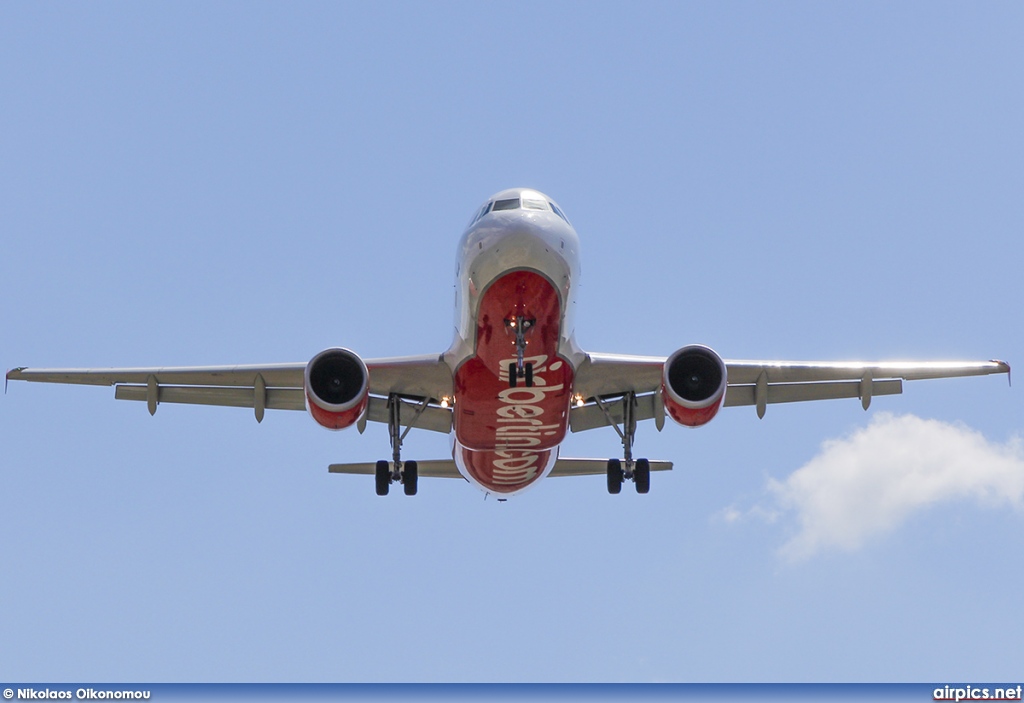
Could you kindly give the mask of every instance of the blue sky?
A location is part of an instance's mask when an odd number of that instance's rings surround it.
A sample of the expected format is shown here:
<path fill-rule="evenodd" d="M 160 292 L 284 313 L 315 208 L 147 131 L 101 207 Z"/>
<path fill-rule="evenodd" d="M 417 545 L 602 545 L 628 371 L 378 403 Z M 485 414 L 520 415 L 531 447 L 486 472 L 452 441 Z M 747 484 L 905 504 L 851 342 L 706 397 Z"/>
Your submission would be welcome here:
<path fill-rule="evenodd" d="M 561 203 L 582 238 L 583 272 L 576 338 L 586 350 L 666 355 L 686 343 L 707 343 L 727 358 L 848 359 L 989 359 L 1023 363 L 1020 277 L 1024 148 L 1024 9 L 1017 3 L 656 3 L 523 3 L 512 4 L 171 3 L 7 4 L 0 11 L 0 223 L 0 360 L 6 366 L 137 366 L 303 361 L 336 344 L 370 357 L 442 351 L 451 342 L 455 243 L 475 207 L 499 189 L 526 184 Z M 653 477 L 651 495 L 606 495 L 603 478 L 553 479 L 501 506 L 460 481 L 422 480 L 417 498 L 375 496 L 369 478 L 327 475 L 327 464 L 387 457 L 386 429 L 328 433 L 303 413 L 269 412 L 260 426 L 246 410 L 163 405 L 152 419 L 142 403 L 114 402 L 112 389 L 11 384 L 0 410 L 0 680 L 214 681 L 723 681 L 1000 680 L 1020 673 L 1019 589 L 1024 543 L 1024 401 L 1001 377 L 908 383 L 902 396 L 878 398 L 866 414 L 856 400 L 770 407 L 763 421 L 749 408 L 727 409 L 702 430 L 640 428 L 637 455 L 675 461 L 677 470 Z M 565 455 L 605 457 L 620 451 L 614 432 L 570 436 Z M 446 438 L 410 434 L 405 458 L 446 457 Z"/>

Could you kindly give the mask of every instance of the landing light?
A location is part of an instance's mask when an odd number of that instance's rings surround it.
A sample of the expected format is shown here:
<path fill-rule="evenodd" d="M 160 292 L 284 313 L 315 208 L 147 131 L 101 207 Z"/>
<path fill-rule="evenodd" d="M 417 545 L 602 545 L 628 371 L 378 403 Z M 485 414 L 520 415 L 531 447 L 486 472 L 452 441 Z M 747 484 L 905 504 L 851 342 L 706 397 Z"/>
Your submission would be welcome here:
<path fill-rule="evenodd" d="M 582 407 L 585 403 L 584 404 L 584 399 L 581 394 L 576 394 L 575 399 L 575 403 L 577 407 Z"/>
<path fill-rule="evenodd" d="M 442 397 L 440 402 L 440 406 L 443 408 L 448 408 L 450 405 L 450 398 L 446 397 Z"/>

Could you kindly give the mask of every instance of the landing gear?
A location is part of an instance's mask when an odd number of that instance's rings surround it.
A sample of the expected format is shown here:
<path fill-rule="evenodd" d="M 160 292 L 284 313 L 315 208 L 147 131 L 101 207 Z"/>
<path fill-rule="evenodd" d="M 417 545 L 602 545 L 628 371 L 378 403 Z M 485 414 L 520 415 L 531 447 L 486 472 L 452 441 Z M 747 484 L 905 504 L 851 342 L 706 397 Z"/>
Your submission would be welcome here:
<path fill-rule="evenodd" d="M 405 495 L 411 496 L 416 495 L 417 491 L 418 477 L 418 466 L 416 461 L 409 461 L 404 464 L 402 481 Z"/>
<path fill-rule="evenodd" d="M 385 460 L 380 460 L 376 462 L 375 478 L 376 482 L 376 495 L 381 496 L 388 495 L 390 482 L 390 469 L 389 462 Z"/>
<path fill-rule="evenodd" d="M 524 364 L 523 372 L 520 373 L 515 362 L 509 363 L 509 384 L 511 389 L 517 387 L 518 379 L 520 377 L 524 378 L 525 383 L 525 387 L 533 387 L 533 364 L 529 362 Z"/>
<path fill-rule="evenodd" d="M 637 493 L 646 494 L 650 489 L 650 465 L 648 460 L 643 458 L 634 461 L 632 452 L 637 422 L 635 413 L 636 405 L 636 394 L 630 391 L 622 397 L 622 430 L 615 421 L 610 410 L 600 397 L 594 399 L 622 440 L 624 461 L 615 458 L 609 459 L 607 468 L 608 492 L 612 494 L 620 493 L 622 483 L 626 480 L 633 480 Z"/>
<path fill-rule="evenodd" d="M 621 462 L 618 458 L 608 459 L 607 472 L 607 486 L 609 494 L 620 494 L 624 478 L 624 474 L 622 468 Z"/>
<path fill-rule="evenodd" d="M 387 398 L 389 438 L 392 449 L 392 461 L 381 460 L 376 462 L 375 473 L 376 493 L 380 496 L 388 495 L 390 483 L 402 482 L 405 495 L 416 495 L 418 487 L 418 466 L 416 461 L 402 462 L 401 457 L 401 446 L 405 437 L 427 405 L 428 399 L 423 399 L 403 433 L 401 429 L 401 411 L 402 399 L 396 394 L 392 394 Z"/>
<path fill-rule="evenodd" d="M 520 315 L 513 318 L 509 318 L 505 320 L 506 327 L 512 329 L 515 335 L 515 342 L 517 358 L 516 362 L 509 364 L 509 380 L 510 388 L 516 388 L 518 378 L 523 378 L 527 387 L 533 387 L 533 372 L 532 363 L 525 363 L 524 359 L 527 342 L 526 335 L 536 324 L 535 319 L 525 317 Z"/>
<path fill-rule="evenodd" d="M 650 488 L 650 465 L 647 459 L 642 458 L 637 460 L 634 469 L 634 482 L 636 490 L 638 494 L 645 494 L 649 492 Z"/>
<path fill-rule="evenodd" d="M 389 461 L 379 459 L 376 463 L 375 476 L 376 494 L 380 496 L 388 496 L 390 484 L 393 479 Z M 416 461 L 409 461 L 404 463 L 399 481 L 403 484 L 404 494 L 411 496 L 416 495 L 418 486 L 418 466 Z"/>

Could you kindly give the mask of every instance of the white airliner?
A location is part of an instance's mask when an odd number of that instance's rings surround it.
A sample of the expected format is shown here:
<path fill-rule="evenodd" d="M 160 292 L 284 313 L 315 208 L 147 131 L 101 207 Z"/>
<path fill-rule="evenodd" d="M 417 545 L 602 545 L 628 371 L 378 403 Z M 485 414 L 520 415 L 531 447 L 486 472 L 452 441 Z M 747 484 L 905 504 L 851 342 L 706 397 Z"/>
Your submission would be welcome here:
<path fill-rule="evenodd" d="M 330 465 L 334 473 L 375 474 L 377 494 L 388 494 L 390 483 L 401 482 L 407 495 L 416 494 L 419 476 L 464 478 L 478 488 L 501 499 L 522 492 L 546 476 L 606 474 L 608 491 L 617 494 L 628 479 L 641 494 L 649 491 L 651 471 L 671 469 L 672 463 L 632 457 L 637 422 L 652 419 L 660 431 L 667 415 L 680 424 L 696 428 L 712 420 L 722 406 L 753 406 L 762 418 L 768 404 L 839 398 L 859 398 L 866 410 L 874 396 L 902 393 L 902 380 L 1010 373 L 1006 362 L 805 362 L 724 360 L 706 345 L 685 345 L 666 358 L 587 353 L 574 341 L 574 287 L 580 276 L 578 235 L 556 202 L 536 190 L 516 188 L 493 195 L 475 213 L 460 242 L 457 263 L 456 329 L 453 344 L 442 354 L 365 360 L 347 348 L 327 348 L 307 363 L 233 366 L 103 369 L 13 369 L 6 378 L 16 380 L 115 386 L 115 398 L 145 401 L 152 415 L 160 403 L 183 403 L 253 408 L 259 422 L 267 409 L 307 410 L 322 427 L 337 430 L 355 425 L 362 433 L 368 420 L 388 424 L 393 460 Z M 612 427 L 622 439 L 622 459 L 566 459 L 557 454 L 567 432 Z M 452 435 L 452 459 L 402 461 L 402 440 L 413 427 Z"/>

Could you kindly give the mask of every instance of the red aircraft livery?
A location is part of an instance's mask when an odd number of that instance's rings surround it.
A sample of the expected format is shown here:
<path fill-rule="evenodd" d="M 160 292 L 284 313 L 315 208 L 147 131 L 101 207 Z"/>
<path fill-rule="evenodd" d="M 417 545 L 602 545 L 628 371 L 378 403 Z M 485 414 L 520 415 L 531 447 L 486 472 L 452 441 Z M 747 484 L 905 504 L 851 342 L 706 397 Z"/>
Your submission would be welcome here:
<path fill-rule="evenodd" d="M 456 457 L 459 467 L 481 486 L 495 493 L 520 491 L 549 472 L 567 430 L 573 374 L 571 363 L 558 355 L 562 306 L 556 287 L 540 273 L 527 270 L 517 270 L 503 275 L 492 282 L 482 294 L 477 314 L 475 354 L 458 366 L 454 377 Z M 519 358 L 512 355 L 519 326 L 526 326 L 524 337 L 530 351 L 522 359 L 523 383 L 510 384 L 510 379 L 519 376 Z M 526 369 L 530 369 L 530 384 L 526 383 Z"/>

